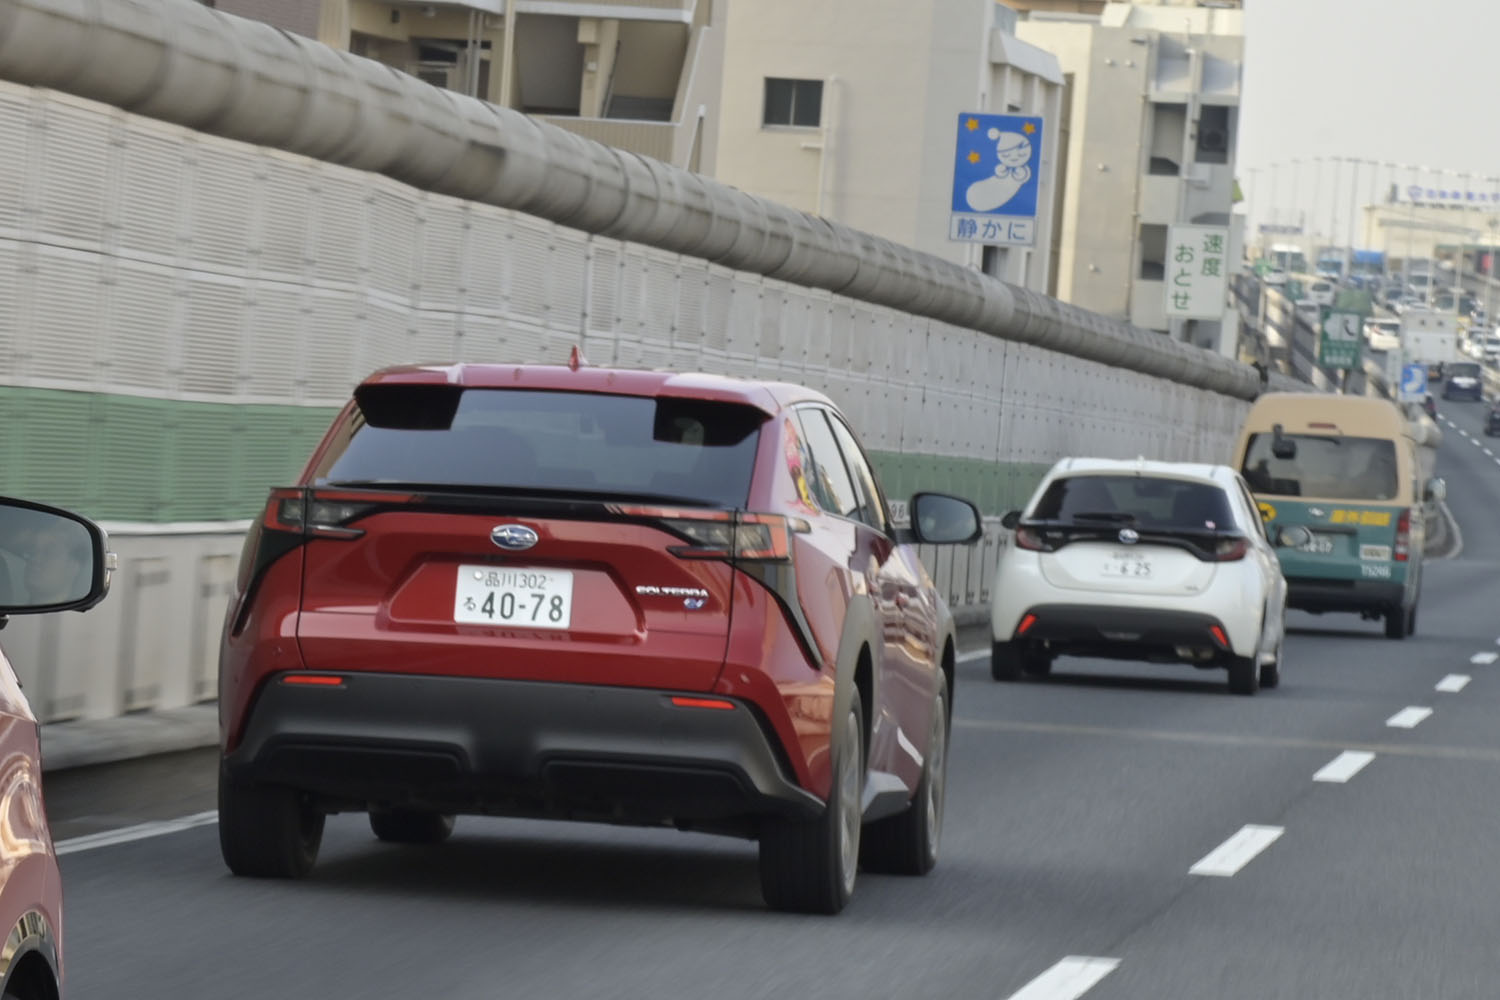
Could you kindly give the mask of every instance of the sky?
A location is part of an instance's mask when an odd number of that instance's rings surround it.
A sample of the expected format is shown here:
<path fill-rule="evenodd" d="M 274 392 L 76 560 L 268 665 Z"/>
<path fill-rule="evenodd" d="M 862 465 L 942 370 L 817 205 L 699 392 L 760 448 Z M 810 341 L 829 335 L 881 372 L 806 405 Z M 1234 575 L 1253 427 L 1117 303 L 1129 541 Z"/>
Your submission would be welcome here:
<path fill-rule="evenodd" d="M 1298 211 L 1311 229 L 1327 230 L 1333 222 L 1346 226 L 1351 192 L 1361 206 L 1369 201 L 1372 185 L 1383 193 L 1393 179 L 1405 186 L 1413 180 L 1413 170 L 1371 164 L 1401 164 L 1431 168 L 1418 179 L 1427 186 L 1443 180 L 1454 190 L 1500 191 L 1500 39 L 1500 3 L 1495 0 L 1244 0 L 1246 41 L 1237 171 L 1253 222 L 1294 220 Z M 1331 161 L 1335 157 L 1369 161 L 1361 165 Z"/>

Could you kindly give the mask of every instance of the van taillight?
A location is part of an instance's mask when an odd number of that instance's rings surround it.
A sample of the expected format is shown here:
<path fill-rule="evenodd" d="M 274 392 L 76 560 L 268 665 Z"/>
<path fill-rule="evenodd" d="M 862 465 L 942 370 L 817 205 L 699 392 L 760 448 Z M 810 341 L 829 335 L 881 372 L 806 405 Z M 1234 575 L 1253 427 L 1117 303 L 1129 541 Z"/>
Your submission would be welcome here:
<path fill-rule="evenodd" d="M 1398 519 L 1396 529 L 1396 536 L 1394 546 L 1394 561 L 1404 562 L 1408 561 L 1410 545 L 1411 515 L 1411 509 L 1406 509 L 1401 512 Z"/>

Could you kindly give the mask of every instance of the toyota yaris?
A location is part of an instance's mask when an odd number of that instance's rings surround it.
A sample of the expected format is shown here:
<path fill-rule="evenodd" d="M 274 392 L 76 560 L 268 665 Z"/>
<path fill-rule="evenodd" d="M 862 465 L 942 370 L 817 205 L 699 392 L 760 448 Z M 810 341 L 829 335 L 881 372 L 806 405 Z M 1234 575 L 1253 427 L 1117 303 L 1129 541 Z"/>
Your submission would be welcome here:
<path fill-rule="evenodd" d="M 429 844 L 446 838 L 458 814 L 510 815 L 675 827 L 757 838 L 763 895 L 774 908 L 836 913 L 851 896 L 857 868 L 921 875 L 935 865 L 941 826 L 955 655 L 954 621 L 909 543 L 970 543 L 980 536 L 979 514 L 969 502 L 936 493 L 911 498 L 911 529 L 898 528 L 856 434 L 827 397 L 802 387 L 698 375 L 570 367 L 461 365 L 383 370 L 359 385 L 294 485 L 273 490 L 247 539 L 222 645 L 220 836 L 225 863 L 237 875 L 299 877 L 313 869 L 326 814 L 364 811 L 377 838 Z"/>

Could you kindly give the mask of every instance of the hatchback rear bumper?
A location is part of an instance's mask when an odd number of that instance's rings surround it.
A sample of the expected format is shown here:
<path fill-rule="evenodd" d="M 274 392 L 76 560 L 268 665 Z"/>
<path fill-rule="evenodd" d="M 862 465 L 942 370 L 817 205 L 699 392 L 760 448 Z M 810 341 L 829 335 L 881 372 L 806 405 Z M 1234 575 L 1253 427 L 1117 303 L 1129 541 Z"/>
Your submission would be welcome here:
<path fill-rule="evenodd" d="M 1183 648 L 1229 654 L 1233 650 L 1215 636 L 1214 629 L 1227 638 L 1223 621 L 1209 614 L 1164 609 L 1083 605 L 1039 605 L 1031 608 L 1022 621 L 1034 617 L 1034 621 L 1014 638 L 1027 642 L 1045 642 L 1054 648 L 1071 654 L 1110 658 L 1140 659 L 1155 651 L 1165 656 L 1175 656 L 1175 650 Z"/>
<path fill-rule="evenodd" d="M 299 685 L 270 680 L 255 702 L 239 745 L 224 758 L 229 780 L 284 785 L 310 793 L 330 809 L 356 809 L 379 805 L 453 813 L 554 817 L 634 823 L 735 824 L 764 815 L 816 816 L 824 803 L 790 780 L 791 768 L 756 710 L 741 700 L 730 709 L 674 706 L 672 696 L 703 699 L 704 695 L 644 689 L 434 676 L 348 673 L 340 685 Z"/>

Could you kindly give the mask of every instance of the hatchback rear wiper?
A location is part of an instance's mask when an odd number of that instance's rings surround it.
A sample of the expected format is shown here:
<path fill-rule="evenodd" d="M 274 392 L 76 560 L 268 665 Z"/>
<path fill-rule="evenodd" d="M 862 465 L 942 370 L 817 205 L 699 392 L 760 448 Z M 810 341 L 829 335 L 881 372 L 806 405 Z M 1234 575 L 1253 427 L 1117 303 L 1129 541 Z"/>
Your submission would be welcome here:
<path fill-rule="evenodd" d="M 1074 520 L 1093 520 L 1114 523 L 1121 523 L 1134 524 L 1137 520 L 1136 515 L 1128 512 L 1079 512 L 1071 515 Z"/>

